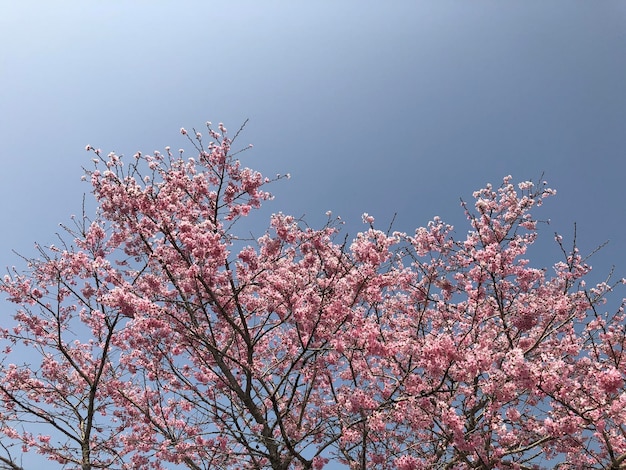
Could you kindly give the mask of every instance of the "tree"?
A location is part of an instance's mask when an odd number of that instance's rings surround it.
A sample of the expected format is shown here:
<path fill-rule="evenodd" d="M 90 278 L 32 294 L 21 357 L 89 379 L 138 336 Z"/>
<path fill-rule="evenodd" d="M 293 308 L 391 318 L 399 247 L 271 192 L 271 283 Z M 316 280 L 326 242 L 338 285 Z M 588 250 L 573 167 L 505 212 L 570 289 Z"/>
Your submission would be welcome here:
<path fill-rule="evenodd" d="M 197 151 L 196 159 L 170 153 L 135 154 L 130 160 L 92 148 L 94 169 L 85 170 L 99 208 L 94 216 L 75 219 L 58 246 L 41 247 L 25 272 L 10 271 L 0 288 L 17 307 L 14 324 L 1 330 L 5 346 L 0 379 L 0 416 L 5 454 L 0 461 L 5 468 L 20 469 L 13 445 L 38 452 L 68 468 L 320 469 L 331 461 L 357 469 L 538 468 L 552 460 L 567 468 L 626 468 L 625 318 L 622 304 L 615 313 L 605 313 L 602 306 L 615 286 L 610 280 L 588 289 L 584 282 L 590 270 L 574 245 L 569 252 L 557 236 L 565 258 L 550 270 L 533 268 L 524 256 L 537 235 L 537 222 L 531 214 L 553 190 L 524 181 L 515 187 L 507 176 L 500 187 L 476 191 L 474 208 L 463 203 L 471 231 L 462 237 L 438 218 L 411 234 L 376 230 L 373 217 L 364 214 L 366 229 L 349 242 L 330 213 L 326 225 L 317 230 L 286 214 L 274 214 L 267 232 L 254 241 L 241 237 L 239 221 L 272 196 L 264 189 L 273 181 L 240 164 L 226 129 L 207 124 L 210 141 L 206 146 L 200 133 L 188 137 Z"/>

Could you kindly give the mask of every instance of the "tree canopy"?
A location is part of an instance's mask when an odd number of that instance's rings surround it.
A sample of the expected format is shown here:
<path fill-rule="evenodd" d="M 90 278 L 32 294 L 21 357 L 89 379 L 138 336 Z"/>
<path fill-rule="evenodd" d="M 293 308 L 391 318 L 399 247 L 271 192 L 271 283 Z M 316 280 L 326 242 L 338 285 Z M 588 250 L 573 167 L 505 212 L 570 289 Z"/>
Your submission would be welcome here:
<path fill-rule="evenodd" d="M 508 175 L 498 187 L 489 186 L 474 192 L 475 204 L 462 203 L 469 227 L 456 230 L 438 217 L 411 233 L 377 230 L 373 216 L 363 214 L 364 230 L 351 239 L 343 234 L 341 221 L 330 214 L 322 228 L 311 228 L 302 220 L 280 213 L 272 215 L 266 232 L 253 240 L 239 230 L 241 220 L 271 197 L 267 187 L 274 181 L 241 164 L 224 125 L 214 130 L 208 122 L 207 137 L 181 129 L 198 152 L 193 159 L 170 151 L 124 157 L 91 148 L 94 165 L 84 171 L 98 205 L 96 214 L 74 218 L 57 246 L 42 247 L 24 270 L 13 269 L 0 281 L 0 288 L 15 306 L 12 323 L 5 320 L 0 331 L 5 352 L 0 368 L 0 422 L 4 452 L 0 459 L 5 468 L 22 469 L 18 453 L 36 450 L 63 468 L 319 469 L 339 464 L 355 469 L 525 469 L 546 467 L 611 469 L 626 468 L 626 334 L 623 304 L 607 310 L 607 295 L 624 281 L 585 285 L 590 269 L 574 243 L 569 249 L 559 235 L 555 238 L 564 258 L 550 266 L 534 267 L 525 256 L 538 235 L 534 210 L 555 193 L 542 182 L 514 182 Z"/>

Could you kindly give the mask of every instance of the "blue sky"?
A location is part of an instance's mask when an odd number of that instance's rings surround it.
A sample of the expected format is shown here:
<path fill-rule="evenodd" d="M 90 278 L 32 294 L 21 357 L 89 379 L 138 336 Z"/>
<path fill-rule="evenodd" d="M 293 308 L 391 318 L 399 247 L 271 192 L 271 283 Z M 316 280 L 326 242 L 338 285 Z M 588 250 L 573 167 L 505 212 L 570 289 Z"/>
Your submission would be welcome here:
<path fill-rule="evenodd" d="M 397 211 L 396 229 L 411 231 L 438 214 L 464 230 L 458 201 L 487 182 L 497 183 L 508 173 L 516 180 L 544 178 L 560 193 L 542 212 L 553 221 L 549 229 L 569 234 L 576 221 L 582 248 L 590 248 L 610 238 L 601 262 L 620 264 L 626 272 L 625 242 L 626 94 L 626 3 L 618 1 L 593 2 L 568 0 L 548 2 L 431 1 L 427 2 L 147 2 L 13 2 L 0 17 L 0 120 L 0 214 L 5 229 L 0 233 L 0 265 L 18 263 L 12 249 L 31 254 L 34 241 L 51 242 L 59 224 L 80 209 L 82 194 L 90 189 L 79 180 L 89 156 L 83 149 L 86 143 L 125 154 L 186 145 L 177 129 L 221 121 L 233 130 L 250 117 L 242 142 L 255 144 L 245 163 L 271 173 L 290 172 L 292 179 L 275 187 L 276 198 L 269 210 L 303 214 L 315 224 L 328 209 L 346 219 L 353 234 L 361 213 L 367 211 L 385 226 Z"/>
<path fill-rule="evenodd" d="M 464 230 L 458 200 L 488 182 L 498 183 L 508 173 L 517 180 L 545 178 L 559 193 L 542 212 L 553 221 L 550 229 L 569 234 L 576 221 L 582 248 L 611 240 L 603 255 L 626 269 L 625 244 L 626 94 L 626 3 L 617 1 L 593 2 L 568 0 L 549 2 L 416 2 L 181 2 L 15 2 L 3 10 L 1 29 L 0 212 L 5 229 L 0 233 L 0 265 L 17 263 L 12 248 L 28 255 L 35 241 L 50 242 L 59 224 L 80 209 L 82 194 L 90 189 L 79 180 L 89 156 L 83 149 L 86 144 L 121 153 L 186 146 L 177 129 L 203 126 L 204 121 L 223 121 L 232 131 L 250 117 L 242 142 L 256 145 L 244 162 L 269 173 L 290 172 L 293 179 L 274 187 L 276 198 L 269 210 L 303 214 L 315 224 L 328 209 L 346 219 L 353 234 L 361 213 L 367 211 L 385 226 L 397 211 L 397 229 L 411 231 L 438 214 Z"/>
<path fill-rule="evenodd" d="M 412 231 L 438 214 L 465 234 L 459 198 L 470 200 L 472 191 L 512 173 L 515 181 L 544 177 L 558 192 L 537 215 L 552 222 L 540 228 L 545 241 L 533 253 L 533 265 L 550 266 L 559 254 L 550 241 L 555 230 L 570 238 L 576 221 L 581 251 L 586 252 L 608 239 L 611 243 L 590 261 L 600 278 L 615 264 L 618 275 L 626 276 L 626 184 L 626 3 L 620 0 L 495 1 L 317 1 L 313 2 L 245 1 L 112 1 L 79 1 L 26 1 L 5 4 L 0 20 L 0 252 L 0 266 L 21 265 L 21 261 L 11 250 L 34 256 L 33 242 L 52 243 L 59 224 L 80 211 L 82 196 L 90 187 L 79 179 L 91 156 L 83 150 L 86 144 L 128 155 L 170 147 L 189 147 L 178 131 L 181 127 L 201 129 L 205 121 L 222 122 L 234 132 L 247 117 L 250 121 L 240 143 L 254 143 L 254 150 L 245 154 L 245 164 L 270 174 L 290 172 L 291 180 L 277 183 L 269 210 L 304 215 L 314 225 L 322 222 L 328 209 L 345 219 L 351 235 L 361 229 L 360 214 L 370 212 L 385 229 L 396 212 L 396 230 Z M 1 318 L 7 318 L 11 307 L 4 305 Z"/>

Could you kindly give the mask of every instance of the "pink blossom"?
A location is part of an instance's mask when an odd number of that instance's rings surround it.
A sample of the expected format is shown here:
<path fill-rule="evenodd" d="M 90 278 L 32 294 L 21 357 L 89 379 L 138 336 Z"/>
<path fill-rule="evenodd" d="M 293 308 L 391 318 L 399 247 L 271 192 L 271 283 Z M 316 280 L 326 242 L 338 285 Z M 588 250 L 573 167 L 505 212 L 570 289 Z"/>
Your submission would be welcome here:
<path fill-rule="evenodd" d="M 68 227 L 62 244 L 40 247 L 23 272 L 13 268 L 0 282 L 0 289 L 13 307 L 13 318 L 0 331 L 6 357 L 0 365 L 0 431 L 6 439 L 64 465 L 86 468 L 169 468 L 202 465 L 211 468 L 320 468 L 337 464 L 358 468 L 414 470 L 433 468 L 538 468 L 552 458 L 572 468 L 619 468 L 626 460 L 626 392 L 625 383 L 626 317 L 622 303 L 611 311 L 607 299 L 623 284 L 608 281 L 592 285 L 584 256 L 557 235 L 556 242 L 564 256 L 548 267 L 543 259 L 532 263 L 527 254 L 539 235 L 535 210 L 553 191 L 542 184 L 518 183 L 507 175 L 500 186 L 488 185 L 474 193 L 474 204 L 462 202 L 467 224 L 456 229 L 438 217 L 409 234 L 376 231 L 372 215 L 362 214 L 367 229 L 351 237 L 341 233 L 342 223 L 328 211 L 326 224 L 316 228 L 293 216 L 278 212 L 270 217 L 267 230 L 252 237 L 242 221 L 273 197 L 266 186 L 289 175 L 268 178 L 239 161 L 223 123 L 214 131 L 207 122 L 210 144 L 187 138 L 199 153 L 186 160 L 165 148 L 166 154 L 136 152 L 130 164 L 113 152 L 104 157 L 96 148 L 95 168 L 86 172 L 98 210 Z"/>

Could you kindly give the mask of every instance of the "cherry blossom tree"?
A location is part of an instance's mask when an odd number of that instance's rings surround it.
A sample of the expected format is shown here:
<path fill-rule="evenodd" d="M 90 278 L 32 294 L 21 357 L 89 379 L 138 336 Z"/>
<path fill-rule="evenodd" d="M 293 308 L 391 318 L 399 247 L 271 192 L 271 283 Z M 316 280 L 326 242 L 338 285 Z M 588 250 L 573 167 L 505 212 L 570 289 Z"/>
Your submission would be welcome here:
<path fill-rule="evenodd" d="M 610 280 L 588 288 L 585 283 L 591 269 L 574 245 L 570 250 L 556 237 L 564 259 L 549 268 L 533 268 L 526 256 L 538 233 L 534 210 L 555 191 L 526 181 L 515 186 L 508 176 L 498 188 L 487 187 L 474 193 L 475 205 L 463 204 L 470 230 L 458 232 L 438 218 L 411 234 L 376 230 L 373 217 L 363 214 L 365 229 L 350 241 L 342 232 L 342 222 L 329 214 L 327 223 L 317 230 L 286 214 L 273 214 L 266 232 L 256 239 L 247 238 L 240 222 L 271 197 L 266 187 L 275 180 L 241 165 L 231 139 L 221 123 L 215 131 L 208 122 L 208 144 L 200 133 L 181 130 L 197 151 L 193 159 L 167 151 L 123 157 L 91 148 L 94 166 L 84 171 L 97 203 L 96 215 L 76 217 L 55 246 L 40 247 L 24 271 L 13 269 L 2 280 L 0 288 L 16 307 L 13 323 L 1 328 L 4 356 L 0 372 L 0 420 L 3 449 L 0 468 L 21 469 L 20 453 L 36 451 L 65 468 L 320 469 L 331 464 L 356 469 L 525 469 L 545 467 L 626 469 L 625 321 L 623 307 L 606 311 L 606 300 L 619 283 Z"/>

